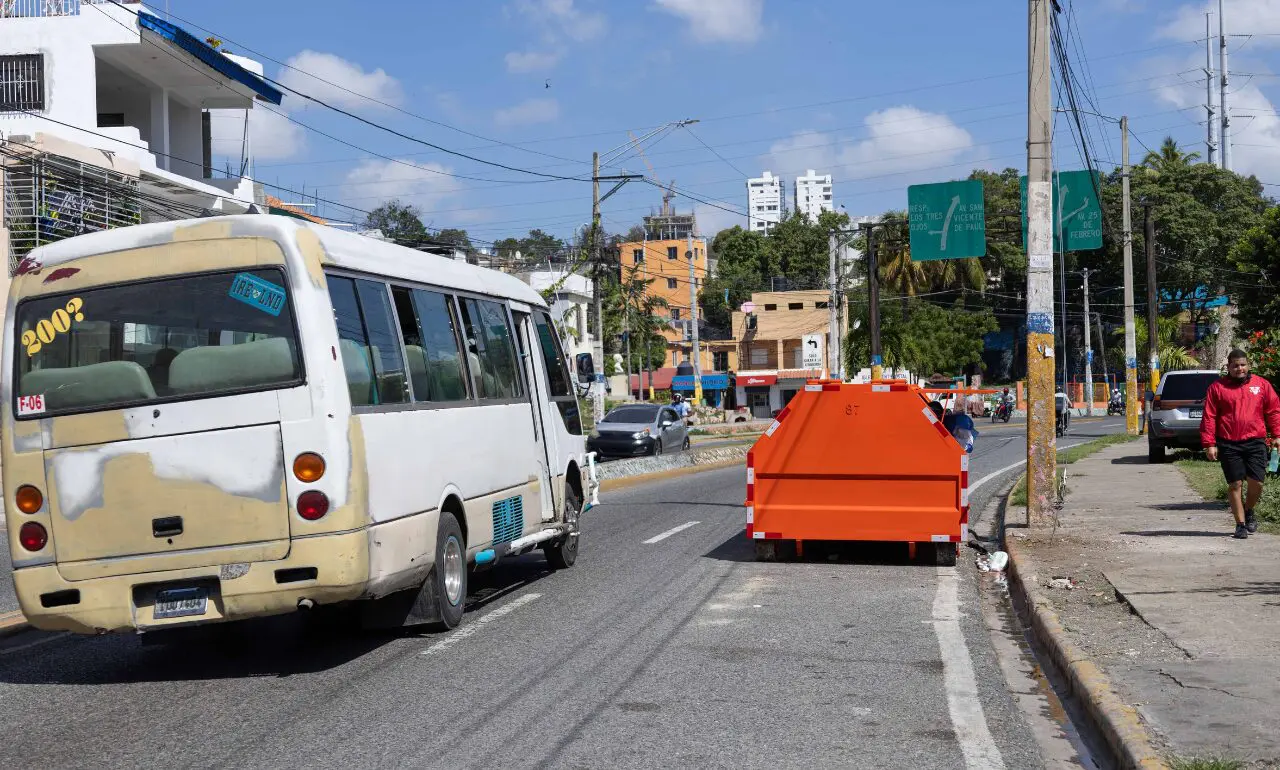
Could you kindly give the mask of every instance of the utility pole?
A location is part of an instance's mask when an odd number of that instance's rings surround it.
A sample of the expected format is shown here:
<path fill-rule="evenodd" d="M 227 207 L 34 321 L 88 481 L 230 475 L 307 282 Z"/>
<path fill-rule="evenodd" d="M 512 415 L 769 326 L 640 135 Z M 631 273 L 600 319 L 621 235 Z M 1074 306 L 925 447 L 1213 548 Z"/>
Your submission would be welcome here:
<path fill-rule="evenodd" d="M 1053 229 L 1052 214 L 1053 197 L 1051 167 L 1052 151 L 1052 124 L 1050 46 L 1050 0 L 1029 0 L 1028 51 L 1028 121 L 1027 252 L 1028 256 L 1027 295 L 1028 424 L 1027 435 L 1027 499 L 1028 523 L 1043 523 L 1051 517 L 1056 497 L 1056 469 L 1054 367 Z"/>
<path fill-rule="evenodd" d="M 1121 140 L 1122 156 L 1122 224 L 1123 264 L 1124 340 L 1126 419 L 1126 430 L 1129 435 L 1138 435 L 1140 428 L 1139 402 L 1137 372 L 1135 320 L 1130 182 L 1131 170 L 1129 159 L 1129 133 L 1127 116 L 1122 116 L 1120 124 L 1122 136 Z"/>
<path fill-rule="evenodd" d="M 624 337 L 626 344 L 626 371 L 628 398 L 631 397 L 632 356 L 630 326 L 629 319 L 634 287 L 635 269 L 633 265 L 627 284 L 627 288 L 624 298 Z M 639 390 L 639 384 L 636 389 Z"/>
<path fill-rule="evenodd" d="M 593 415 L 595 424 L 599 424 L 604 418 L 604 386 L 599 380 L 604 377 L 604 350 L 602 300 L 604 277 L 599 241 L 600 213 L 599 152 L 593 152 L 593 194 L 592 217 L 590 232 L 590 254 L 593 266 L 593 300 L 596 322 L 595 336 L 592 354 L 597 366 L 597 382 L 592 383 L 593 393 Z"/>
<path fill-rule="evenodd" d="M 1112 387 L 1106 353 L 1106 345 L 1104 333 L 1101 321 L 1101 314 L 1094 314 L 1094 319 L 1099 339 L 1101 357 L 1104 379 L 1106 386 L 1107 395 L 1109 400 Z M 1090 320 L 1086 318 L 1086 324 Z"/>
<path fill-rule="evenodd" d="M 1220 97 L 1219 101 L 1220 117 L 1220 125 L 1219 138 L 1221 146 L 1221 167 L 1226 170 L 1232 170 L 1231 147 L 1231 140 L 1229 131 L 1230 119 L 1230 113 L 1228 99 L 1228 54 L 1223 5 L 1223 0 L 1219 0 L 1218 6 L 1219 24 L 1220 70 Z"/>
<path fill-rule="evenodd" d="M 1217 148 L 1214 136 L 1215 120 L 1215 112 L 1213 94 L 1213 84 L 1215 77 L 1212 59 L 1211 13 L 1205 12 L 1205 27 L 1206 31 L 1205 46 L 1206 65 L 1205 70 L 1206 92 L 1206 101 L 1205 106 L 1207 115 L 1206 128 L 1206 158 L 1209 165 L 1217 165 Z"/>
<path fill-rule="evenodd" d="M 695 274 L 695 244 L 693 235 L 691 230 L 688 239 L 688 249 L 687 253 L 689 262 L 688 266 L 690 301 L 690 316 L 695 404 L 701 403 L 703 397 L 700 373 L 700 346 L 698 324 L 696 279 Z"/>
<path fill-rule="evenodd" d="M 883 375 L 880 326 L 878 259 L 874 240 L 875 222 L 862 224 L 866 231 L 868 299 L 869 303 L 868 331 L 870 339 L 871 377 L 872 381 L 881 379 Z"/>
<path fill-rule="evenodd" d="M 838 257 L 839 250 L 837 230 L 831 229 L 829 233 L 829 299 L 828 303 L 829 317 L 828 321 L 829 327 L 827 343 L 826 370 L 822 379 L 831 378 L 840 379 L 839 367 L 839 312 Z"/>
<path fill-rule="evenodd" d="M 1084 345 L 1086 353 L 1085 374 L 1085 397 L 1088 417 L 1094 416 L 1094 406 L 1093 377 L 1092 362 L 1093 352 L 1091 343 L 1089 283 L 1089 268 L 1082 269 L 1083 279 L 1084 309 Z"/>
<path fill-rule="evenodd" d="M 1145 199 L 1142 204 L 1144 211 L 1144 243 L 1146 258 L 1147 300 L 1148 345 L 1150 368 L 1150 388 L 1153 392 L 1158 388 L 1160 377 L 1160 363 L 1158 353 L 1158 309 L 1156 268 L 1154 243 L 1155 235 L 1155 224 L 1151 209 L 1152 203 Z"/>

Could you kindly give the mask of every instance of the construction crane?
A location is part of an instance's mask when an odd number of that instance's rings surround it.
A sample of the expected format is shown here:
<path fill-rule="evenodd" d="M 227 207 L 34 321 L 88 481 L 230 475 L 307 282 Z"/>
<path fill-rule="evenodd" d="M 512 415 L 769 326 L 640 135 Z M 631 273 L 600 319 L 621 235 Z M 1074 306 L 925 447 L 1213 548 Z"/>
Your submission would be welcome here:
<path fill-rule="evenodd" d="M 648 168 L 650 181 L 659 186 L 663 186 L 653 165 L 644 153 L 640 138 L 637 138 L 633 132 L 628 131 L 628 135 L 636 150 L 636 153 Z M 675 181 L 673 180 L 664 187 L 663 201 L 661 215 L 665 217 L 673 214 L 671 203 L 675 196 L 674 189 Z M 647 138 L 652 135 L 646 135 Z"/>

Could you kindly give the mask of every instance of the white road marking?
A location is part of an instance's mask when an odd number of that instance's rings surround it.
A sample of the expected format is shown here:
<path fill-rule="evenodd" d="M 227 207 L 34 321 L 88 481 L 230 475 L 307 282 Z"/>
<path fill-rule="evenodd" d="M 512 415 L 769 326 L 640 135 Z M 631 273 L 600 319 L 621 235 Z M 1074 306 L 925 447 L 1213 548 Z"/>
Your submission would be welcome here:
<path fill-rule="evenodd" d="M 541 597 L 540 593 L 532 593 L 522 595 L 508 603 L 478 618 L 474 622 L 455 631 L 447 637 L 439 641 L 419 654 L 426 656 L 434 654 L 448 649 L 484 629 L 488 624 L 505 616 Z"/>
<path fill-rule="evenodd" d="M 971 494 L 979 486 L 1009 471 L 1025 465 L 1026 461 L 1025 459 L 999 469 L 988 474 L 976 481 L 969 484 L 968 490 Z M 1086 442 L 1079 442 L 1075 444 L 1057 446 L 1058 451 L 1078 446 Z"/>
<path fill-rule="evenodd" d="M 948 708 L 956 737 L 962 751 L 966 767 L 972 770 L 1003 770 L 1005 765 L 989 729 L 982 707 L 970 656 L 959 621 L 960 612 L 958 596 L 959 575 L 955 567 L 937 567 L 938 583 L 933 606 L 932 619 L 941 654 Z"/>
<path fill-rule="evenodd" d="M 701 522 L 695 521 L 691 521 L 675 527 L 651 538 L 642 542 L 645 544 L 652 544 L 656 543 L 682 531 L 690 528 Z"/>

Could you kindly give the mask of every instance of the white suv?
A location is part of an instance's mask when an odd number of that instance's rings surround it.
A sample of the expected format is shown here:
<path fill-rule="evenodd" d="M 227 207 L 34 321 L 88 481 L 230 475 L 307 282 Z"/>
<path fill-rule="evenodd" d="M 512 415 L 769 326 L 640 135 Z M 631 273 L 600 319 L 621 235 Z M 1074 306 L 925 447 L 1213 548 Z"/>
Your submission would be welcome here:
<path fill-rule="evenodd" d="M 1166 449 L 1183 448 L 1201 450 L 1200 432 L 1205 396 L 1210 385 L 1222 376 L 1220 371 L 1212 370 L 1185 370 L 1165 373 L 1162 377 L 1152 402 L 1148 425 L 1149 463 L 1166 462 Z"/>

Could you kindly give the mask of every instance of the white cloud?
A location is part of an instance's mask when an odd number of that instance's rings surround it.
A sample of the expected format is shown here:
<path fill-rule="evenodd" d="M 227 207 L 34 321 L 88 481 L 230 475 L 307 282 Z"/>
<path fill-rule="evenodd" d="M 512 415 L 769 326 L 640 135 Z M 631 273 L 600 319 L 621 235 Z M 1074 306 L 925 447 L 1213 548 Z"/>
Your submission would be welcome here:
<path fill-rule="evenodd" d="M 722 230 L 738 225 L 745 228 L 747 224 L 747 216 L 704 204 L 695 204 L 694 210 L 699 232 L 711 239 Z M 725 208 L 730 208 L 726 204 Z"/>
<path fill-rule="evenodd" d="M 763 31 L 762 21 L 764 0 L 655 0 L 656 8 L 686 19 L 690 24 L 690 32 L 695 39 L 704 42 L 727 42 L 750 43 L 759 39 Z"/>
<path fill-rule="evenodd" d="M 585 12 L 576 7 L 574 0 L 518 0 L 516 7 L 520 12 L 542 26 L 548 31 L 560 33 L 579 43 L 599 38 L 607 31 L 608 23 L 604 14 L 595 12 Z"/>
<path fill-rule="evenodd" d="M 248 111 L 248 151 L 256 161 L 279 160 L 294 157 L 303 153 L 306 145 L 306 132 L 301 126 L 290 121 L 280 113 L 261 107 L 256 107 Z M 234 160 L 240 158 L 245 136 L 245 113 L 240 110 L 219 110 L 210 110 L 211 151 L 214 156 Z"/>
<path fill-rule="evenodd" d="M 425 208 L 430 208 L 458 189 L 458 180 L 446 175 L 453 170 L 437 163 L 420 163 L 405 159 L 402 163 L 379 159 L 369 159 L 362 162 L 346 174 L 345 181 L 351 188 L 358 189 L 361 199 L 373 198 L 398 199 Z"/>
<path fill-rule="evenodd" d="M 563 51 L 513 51 L 506 54 L 505 61 L 508 72 L 515 73 L 525 73 L 553 69 L 563 55 Z"/>
<path fill-rule="evenodd" d="M 403 102 L 403 91 L 398 80 L 380 68 L 368 73 L 358 65 L 333 54 L 304 50 L 289 59 L 278 79 L 288 87 L 341 107 L 370 107 L 370 102 L 360 96 L 395 105 Z"/>
<path fill-rule="evenodd" d="M 1239 87 L 1233 86 L 1228 95 L 1232 116 L 1229 132 L 1232 139 L 1232 170 L 1245 175 L 1253 174 L 1265 181 L 1273 180 L 1280 176 L 1280 117 L 1277 113 L 1277 105 L 1252 80 Z M 1181 82 L 1162 86 L 1157 92 L 1160 99 L 1178 108 L 1191 108 L 1185 113 L 1198 119 L 1202 116 L 1204 91 L 1201 84 Z M 1199 141 L 1193 146 L 1183 146 L 1185 150 L 1203 153 L 1203 144 Z M 1215 130 L 1215 136 L 1219 136 L 1221 131 Z"/>
<path fill-rule="evenodd" d="M 865 139 L 850 139 L 810 130 L 797 131 L 790 138 L 774 143 L 763 162 L 775 173 L 789 179 L 809 169 L 832 174 L 837 179 L 855 179 L 925 170 L 949 165 L 974 149 L 973 137 L 944 114 L 927 112 L 907 104 L 871 113 L 864 120 L 867 129 Z"/>
<path fill-rule="evenodd" d="M 1224 10 L 1229 35 L 1233 32 L 1270 31 L 1280 28 L 1280 0 L 1226 0 Z M 1169 20 L 1157 30 L 1158 37 L 1181 41 L 1204 40 L 1205 11 L 1213 12 L 1211 27 L 1214 36 L 1218 32 L 1217 2 L 1182 5 L 1175 10 Z M 1257 46 L 1280 44 L 1280 39 L 1259 36 L 1252 40 L 1252 45 Z"/>
<path fill-rule="evenodd" d="M 522 126 L 556 121 L 559 117 L 559 104 L 554 98 L 536 98 L 527 100 L 514 106 L 496 111 L 494 118 L 496 124 L 503 127 Z"/>

